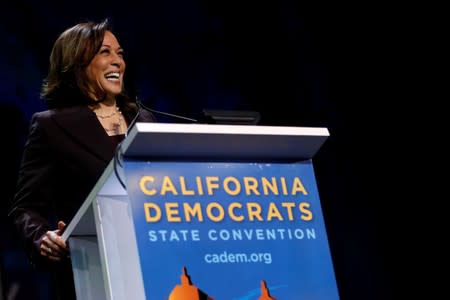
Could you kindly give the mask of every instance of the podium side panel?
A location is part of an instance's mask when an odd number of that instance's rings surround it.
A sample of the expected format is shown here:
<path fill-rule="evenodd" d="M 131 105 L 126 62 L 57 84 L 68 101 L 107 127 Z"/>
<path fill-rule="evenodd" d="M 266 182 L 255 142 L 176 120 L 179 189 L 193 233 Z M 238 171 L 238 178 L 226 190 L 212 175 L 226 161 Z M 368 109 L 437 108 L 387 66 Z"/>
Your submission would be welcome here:
<path fill-rule="evenodd" d="M 100 257 L 98 245 L 96 237 L 70 237 L 69 242 L 71 246 L 71 255 L 72 267 L 77 298 L 77 299 L 96 300 L 106 299 L 105 286 L 100 261 Z"/>
<path fill-rule="evenodd" d="M 131 214 L 127 196 L 98 196 L 96 209 L 98 238 L 101 256 L 103 262 L 105 275 L 110 296 L 112 300 L 131 299 L 145 299 L 144 289 L 142 279 L 133 224 L 132 223 Z"/>

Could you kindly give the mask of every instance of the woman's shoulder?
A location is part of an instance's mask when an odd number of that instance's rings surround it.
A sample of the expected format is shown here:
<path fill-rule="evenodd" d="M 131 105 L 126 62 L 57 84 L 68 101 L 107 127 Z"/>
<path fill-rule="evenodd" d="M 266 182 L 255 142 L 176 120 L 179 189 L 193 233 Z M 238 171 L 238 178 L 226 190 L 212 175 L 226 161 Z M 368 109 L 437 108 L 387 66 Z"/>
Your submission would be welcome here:
<path fill-rule="evenodd" d="M 32 114 L 31 121 L 34 122 L 38 122 L 40 123 L 57 118 L 57 119 L 62 118 L 71 118 L 75 117 L 80 116 L 80 112 L 84 112 L 82 111 L 88 112 L 90 111 L 88 107 L 84 106 L 74 106 L 70 107 L 60 108 L 55 108 L 39 111 Z"/>
<path fill-rule="evenodd" d="M 32 124 L 45 122 L 46 120 L 50 119 L 52 114 L 52 110 L 42 110 L 44 111 L 39 111 L 32 114 L 31 118 L 31 122 Z"/>
<path fill-rule="evenodd" d="M 61 115 L 75 113 L 84 110 L 88 110 L 89 108 L 85 105 L 76 105 L 78 106 L 74 106 L 59 108 L 53 108 L 36 112 L 32 115 L 35 116 L 44 118 L 46 117 L 50 117 L 56 115 Z"/>

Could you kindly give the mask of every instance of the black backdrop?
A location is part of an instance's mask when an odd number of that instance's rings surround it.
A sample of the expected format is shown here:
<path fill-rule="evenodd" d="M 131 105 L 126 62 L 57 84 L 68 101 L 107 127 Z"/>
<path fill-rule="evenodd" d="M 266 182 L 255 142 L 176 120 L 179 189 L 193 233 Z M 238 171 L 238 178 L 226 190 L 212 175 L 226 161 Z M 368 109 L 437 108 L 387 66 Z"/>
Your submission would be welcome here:
<path fill-rule="evenodd" d="M 401 155 L 394 142 L 405 124 L 397 120 L 396 114 L 400 105 L 393 90 L 396 84 L 395 75 L 399 67 L 395 62 L 396 48 L 395 32 L 391 26 L 394 15 L 385 9 L 341 2 L 330 5 L 319 3 L 306 5 L 298 1 L 214 1 L 186 0 L 105 2 L 101 1 L 36 1 L 11 2 L 0 13 L 0 35 L 2 39 L 0 85 L 1 128 L 5 142 L 2 147 L 2 157 L 6 157 L 1 188 L 6 197 L 2 197 L 2 225 L 4 237 L 1 243 L 2 267 L 2 293 L 13 299 L 46 299 L 45 278 L 30 269 L 16 242 L 5 216 L 13 192 L 17 168 L 29 120 L 32 113 L 45 108 L 38 97 L 41 82 L 46 73 L 49 53 L 58 33 L 80 21 L 109 19 L 126 53 L 127 67 L 126 89 L 152 108 L 193 118 L 200 118 L 201 109 L 255 110 L 261 112 L 261 125 L 328 127 L 331 136 L 313 160 L 341 299 L 392 299 L 400 271 L 397 260 L 401 254 L 399 236 L 401 227 L 398 221 L 401 203 L 394 186 L 398 178 L 394 159 Z"/>

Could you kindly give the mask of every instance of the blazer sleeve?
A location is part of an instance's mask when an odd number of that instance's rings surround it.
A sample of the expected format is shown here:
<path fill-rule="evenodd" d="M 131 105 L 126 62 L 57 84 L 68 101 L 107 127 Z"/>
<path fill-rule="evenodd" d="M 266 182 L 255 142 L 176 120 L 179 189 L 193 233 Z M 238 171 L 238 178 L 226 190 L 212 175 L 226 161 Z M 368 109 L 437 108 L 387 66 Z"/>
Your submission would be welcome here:
<path fill-rule="evenodd" d="M 43 236 L 46 231 L 50 230 L 50 225 L 49 221 L 52 204 L 52 170 L 54 167 L 54 162 L 48 141 L 48 137 L 43 129 L 42 125 L 46 117 L 38 113 L 32 116 L 28 136 L 24 148 L 21 165 L 19 169 L 17 185 L 16 191 L 9 214 L 16 228 L 20 239 L 24 246 L 27 255 L 33 264 L 38 265 L 42 264 L 44 261 L 39 252 L 40 243 Z"/>

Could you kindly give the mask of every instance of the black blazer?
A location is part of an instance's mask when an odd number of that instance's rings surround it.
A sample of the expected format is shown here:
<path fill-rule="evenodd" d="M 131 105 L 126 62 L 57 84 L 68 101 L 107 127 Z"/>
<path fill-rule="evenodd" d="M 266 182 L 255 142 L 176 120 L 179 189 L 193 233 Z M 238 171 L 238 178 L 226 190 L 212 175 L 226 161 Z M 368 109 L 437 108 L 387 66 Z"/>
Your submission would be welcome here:
<path fill-rule="evenodd" d="M 9 214 L 16 226 L 24 244 L 27 254 L 34 264 L 49 264 L 48 260 L 43 260 L 39 253 L 40 238 L 46 231 L 56 229 L 56 222 L 62 220 L 68 224 L 71 220 L 83 202 L 114 155 L 116 146 L 112 139 L 108 136 L 95 115 L 87 106 L 78 106 L 70 108 L 57 109 L 36 113 L 32 116 L 29 135 L 24 148 L 23 158 L 18 177 L 17 191 Z M 150 112 L 141 111 L 137 120 L 141 122 L 154 122 L 155 118 Z M 129 124 L 135 115 L 123 115 Z"/>

